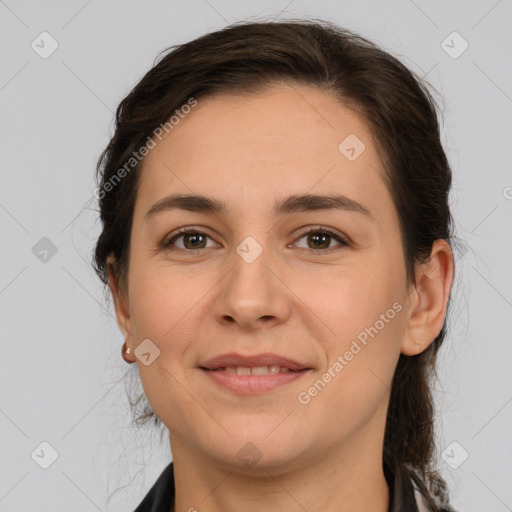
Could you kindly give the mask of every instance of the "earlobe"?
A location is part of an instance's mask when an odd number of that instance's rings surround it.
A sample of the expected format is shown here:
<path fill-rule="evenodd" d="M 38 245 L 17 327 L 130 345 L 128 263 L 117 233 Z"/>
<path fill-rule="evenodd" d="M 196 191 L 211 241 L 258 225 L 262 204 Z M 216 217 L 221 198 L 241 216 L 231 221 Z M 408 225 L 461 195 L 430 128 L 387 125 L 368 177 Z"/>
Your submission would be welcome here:
<path fill-rule="evenodd" d="M 126 354 L 125 349 L 133 346 L 133 342 L 131 332 L 131 321 L 129 311 L 127 296 L 118 284 L 117 266 L 115 258 L 111 253 L 107 258 L 107 271 L 110 290 L 113 298 L 118 325 L 126 340 L 123 346 L 122 353 L 126 361 L 125 355 L 130 358 L 133 356 Z M 131 351 L 133 354 L 133 347 Z M 129 362 L 135 362 L 130 360 Z"/>
<path fill-rule="evenodd" d="M 134 363 L 135 361 L 132 356 L 131 353 L 131 349 L 127 346 L 126 341 L 125 341 L 121 348 L 121 350 L 122 358 L 129 364 Z"/>
<path fill-rule="evenodd" d="M 434 242 L 429 260 L 418 267 L 416 275 L 416 283 L 410 297 L 410 309 L 408 313 L 408 320 L 400 352 L 405 355 L 417 355 L 426 349 L 438 336 L 444 324 L 450 292 L 453 280 L 454 270 L 453 254 L 450 245 L 445 240 L 439 239 Z"/>

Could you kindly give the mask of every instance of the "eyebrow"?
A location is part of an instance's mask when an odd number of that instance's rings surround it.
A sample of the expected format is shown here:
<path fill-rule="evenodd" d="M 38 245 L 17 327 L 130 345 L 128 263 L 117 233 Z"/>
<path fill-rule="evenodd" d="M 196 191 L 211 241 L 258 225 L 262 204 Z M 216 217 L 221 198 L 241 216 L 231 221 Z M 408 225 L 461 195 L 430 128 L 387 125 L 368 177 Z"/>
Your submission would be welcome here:
<path fill-rule="evenodd" d="M 293 195 L 275 202 L 273 209 L 273 214 L 277 216 L 303 212 L 325 210 L 339 210 L 355 212 L 363 215 L 375 223 L 375 219 L 367 207 L 343 195 L 334 194 L 326 195 L 317 195 L 307 194 L 305 195 Z M 227 207 L 225 203 L 217 199 L 201 195 L 193 195 L 175 194 L 163 198 L 158 201 L 149 209 L 145 215 L 145 221 L 162 212 L 176 210 L 182 210 L 201 213 L 221 214 L 227 211 Z"/>

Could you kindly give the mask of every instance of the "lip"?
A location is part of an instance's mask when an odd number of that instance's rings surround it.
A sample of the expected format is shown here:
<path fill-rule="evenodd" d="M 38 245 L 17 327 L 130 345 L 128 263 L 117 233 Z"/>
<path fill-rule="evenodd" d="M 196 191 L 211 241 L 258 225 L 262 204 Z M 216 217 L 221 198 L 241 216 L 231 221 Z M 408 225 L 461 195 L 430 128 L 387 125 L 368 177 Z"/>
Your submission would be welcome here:
<path fill-rule="evenodd" d="M 243 356 L 234 352 L 217 356 L 202 363 L 199 368 L 207 377 L 223 388 L 238 395 L 260 395 L 301 378 L 312 369 L 292 359 L 272 353 L 265 353 L 249 356 Z M 226 367 L 233 366 L 249 368 L 274 365 L 287 368 L 291 371 L 264 375 L 239 375 L 227 372 Z"/>
<path fill-rule="evenodd" d="M 229 366 L 246 367 L 257 367 L 262 366 L 277 365 L 281 367 L 286 367 L 293 371 L 299 371 L 311 368 L 296 361 L 289 358 L 272 353 L 264 353 L 253 355 L 243 356 L 236 353 L 227 353 L 212 358 L 200 364 L 199 367 L 206 370 L 218 370 Z"/>
<path fill-rule="evenodd" d="M 212 380 L 221 387 L 237 395 L 261 395 L 278 387 L 292 382 L 302 377 L 311 371 L 307 369 L 267 375 L 240 375 L 229 373 L 225 370 L 211 370 L 201 369 L 201 372 L 208 378 Z"/>

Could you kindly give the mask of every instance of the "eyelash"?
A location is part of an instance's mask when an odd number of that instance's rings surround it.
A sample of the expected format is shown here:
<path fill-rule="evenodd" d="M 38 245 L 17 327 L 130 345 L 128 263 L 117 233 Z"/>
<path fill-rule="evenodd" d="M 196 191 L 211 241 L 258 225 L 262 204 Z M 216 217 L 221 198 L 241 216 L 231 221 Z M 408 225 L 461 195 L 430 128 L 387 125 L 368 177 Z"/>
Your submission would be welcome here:
<path fill-rule="evenodd" d="M 183 251 L 191 253 L 207 249 L 208 248 L 187 249 L 177 248 L 173 248 L 172 245 L 178 238 L 188 234 L 197 234 L 204 235 L 211 239 L 209 235 L 197 229 L 188 227 L 180 229 L 170 240 L 162 242 L 162 249 L 169 251 Z M 317 227 L 301 233 L 297 239 L 297 241 L 310 234 L 323 234 L 328 235 L 336 240 L 343 247 L 348 247 L 351 245 L 349 241 L 337 232 L 327 227 Z M 313 252 L 326 253 L 336 249 L 336 247 L 328 247 L 330 248 L 317 250 L 313 249 L 305 249 Z"/>

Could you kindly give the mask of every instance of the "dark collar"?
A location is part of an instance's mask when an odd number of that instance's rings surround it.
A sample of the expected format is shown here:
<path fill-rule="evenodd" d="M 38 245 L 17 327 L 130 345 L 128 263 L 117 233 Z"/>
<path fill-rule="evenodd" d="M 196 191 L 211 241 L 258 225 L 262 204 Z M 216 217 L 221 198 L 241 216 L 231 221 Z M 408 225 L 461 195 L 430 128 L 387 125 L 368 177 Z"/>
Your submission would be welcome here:
<path fill-rule="evenodd" d="M 171 462 L 163 471 L 153 486 L 134 512 L 169 512 L 172 503 L 175 495 L 173 462 Z M 384 470 L 390 491 L 390 507 L 389 512 L 419 512 L 417 504 L 413 485 L 410 479 L 403 476 L 401 471 L 393 472 L 386 468 Z"/>
<path fill-rule="evenodd" d="M 163 471 L 155 483 L 134 512 L 169 512 L 175 496 L 174 473 L 173 463 L 171 462 Z"/>
<path fill-rule="evenodd" d="M 410 478 L 406 478 L 400 470 L 393 471 L 385 465 L 384 468 L 384 472 L 390 492 L 390 503 L 389 512 L 418 512 L 418 508 L 413 485 Z"/>

